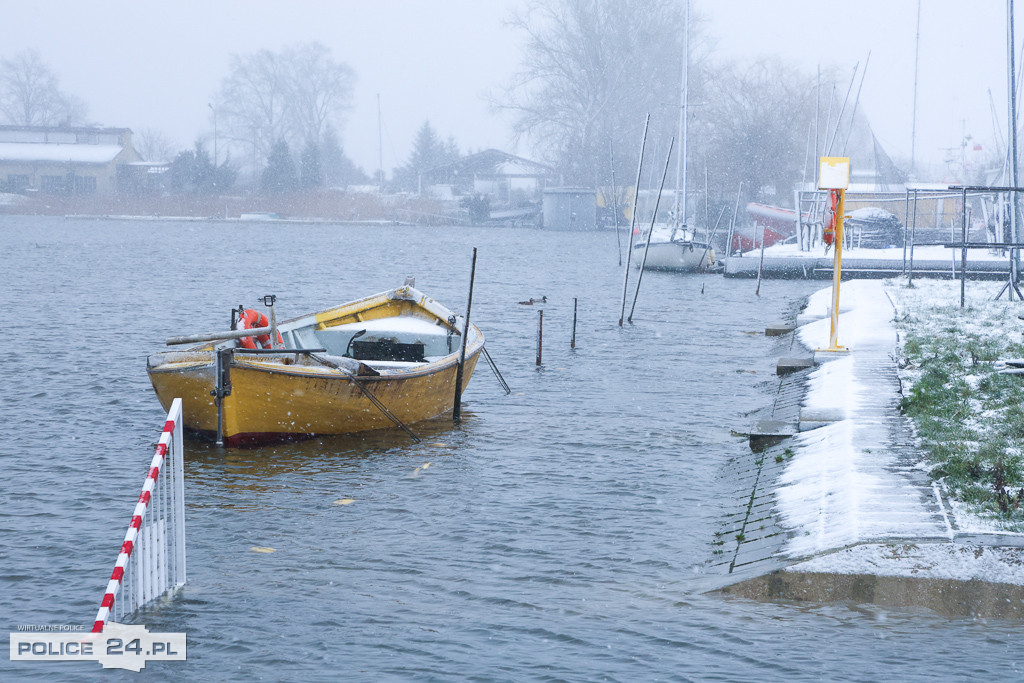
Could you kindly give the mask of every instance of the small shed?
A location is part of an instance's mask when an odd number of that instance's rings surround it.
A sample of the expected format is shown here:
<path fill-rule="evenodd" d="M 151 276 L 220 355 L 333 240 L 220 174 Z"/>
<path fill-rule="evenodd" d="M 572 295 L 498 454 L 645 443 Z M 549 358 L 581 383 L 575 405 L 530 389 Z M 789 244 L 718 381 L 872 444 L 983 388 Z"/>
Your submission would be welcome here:
<path fill-rule="evenodd" d="M 597 195 L 595 190 L 583 188 L 548 188 L 543 191 L 543 225 L 544 229 L 561 230 L 594 230 L 597 226 Z"/>

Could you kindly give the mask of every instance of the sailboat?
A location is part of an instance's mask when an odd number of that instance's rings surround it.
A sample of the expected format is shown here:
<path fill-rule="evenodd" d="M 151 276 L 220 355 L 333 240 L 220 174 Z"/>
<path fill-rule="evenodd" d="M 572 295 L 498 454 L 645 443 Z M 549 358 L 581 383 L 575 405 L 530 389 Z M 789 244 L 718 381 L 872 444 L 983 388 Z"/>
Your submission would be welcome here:
<path fill-rule="evenodd" d="M 672 220 L 670 224 L 653 225 L 647 241 L 636 244 L 633 248 L 646 255 L 637 261 L 647 270 L 694 271 L 711 266 L 715 261 L 715 256 L 709 242 L 697 239 L 695 229 L 686 225 L 686 168 L 688 115 L 689 4 L 687 0 L 685 14 L 684 55 L 682 73 L 679 131 L 682 147 L 677 159 L 675 199 L 672 212 Z"/>

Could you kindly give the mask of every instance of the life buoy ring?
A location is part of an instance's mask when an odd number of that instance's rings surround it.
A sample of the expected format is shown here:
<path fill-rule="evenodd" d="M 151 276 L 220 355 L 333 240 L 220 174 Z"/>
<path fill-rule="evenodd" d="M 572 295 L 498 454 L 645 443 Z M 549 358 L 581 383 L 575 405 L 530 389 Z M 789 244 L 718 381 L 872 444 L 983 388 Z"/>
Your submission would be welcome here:
<path fill-rule="evenodd" d="M 263 328 L 269 326 L 269 321 L 266 315 L 253 309 L 245 309 L 241 314 L 239 318 L 239 323 L 240 329 L 247 330 L 245 329 Z M 254 337 L 243 337 L 239 339 L 240 344 L 243 348 L 250 349 L 257 349 L 257 341 L 259 344 L 259 348 L 267 349 L 271 348 L 271 339 L 269 334 L 265 334 Z M 284 344 L 282 338 L 278 331 L 277 337 L 280 344 Z"/>
<path fill-rule="evenodd" d="M 835 233 L 836 217 L 838 210 L 839 194 L 837 190 L 830 190 L 830 206 L 826 207 L 825 214 L 823 218 L 823 233 L 822 238 L 826 246 L 826 253 L 833 244 L 835 239 Z"/>

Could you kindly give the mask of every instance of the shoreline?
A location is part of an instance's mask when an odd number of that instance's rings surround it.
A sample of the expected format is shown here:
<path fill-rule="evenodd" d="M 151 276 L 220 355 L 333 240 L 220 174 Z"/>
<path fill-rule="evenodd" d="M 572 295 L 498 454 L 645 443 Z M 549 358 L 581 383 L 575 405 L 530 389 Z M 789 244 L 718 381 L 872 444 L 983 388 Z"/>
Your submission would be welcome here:
<path fill-rule="evenodd" d="M 776 465 L 767 482 L 776 531 L 754 540 L 738 534 L 736 558 L 742 555 L 744 543 L 765 546 L 748 564 L 762 570 L 736 577 L 737 582 L 714 589 L 721 593 L 764 600 L 865 602 L 894 607 L 923 607 L 945 615 L 1024 619 L 1024 534 L 999 530 L 986 520 L 973 518 L 928 474 L 933 466 L 911 419 L 900 411 L 909 380 L 897 366 L 907 336 L 897 329 L 896 318 L 932 299 L 920 296 L 914 302 L 889 297 L 894 284 L 877 280 L 843 282 L 839 323 L 839 343 L 849 346 L 849 353 L 814 353 L 816 348 L 827 346 L 831 322 L 826 316 L 831 302 L 831 286 L 814 293 L 798 318 L 792 344 L 815 358 L 816 366 L 805 373 L 796 434 L 756 456 L 759 467 L 774 455 Z M 927 282 L 942 298 L 960 283 Z"/>

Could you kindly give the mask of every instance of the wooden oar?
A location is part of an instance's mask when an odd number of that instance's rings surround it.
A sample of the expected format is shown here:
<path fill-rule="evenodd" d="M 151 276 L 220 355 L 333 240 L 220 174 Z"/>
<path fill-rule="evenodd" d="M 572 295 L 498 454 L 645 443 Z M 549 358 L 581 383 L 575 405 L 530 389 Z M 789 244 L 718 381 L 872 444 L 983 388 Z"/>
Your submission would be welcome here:
<path fill-rule="evenodd" d="M 166 345 L 177 345 L 210 341 L 216 341 L 255 336 L 270 335 L 275 328 L 272 326 L 257 328 L 251 328 L 244 330 L 235 330 L 184 336 L 173 337 L 166 340 Z"/>

